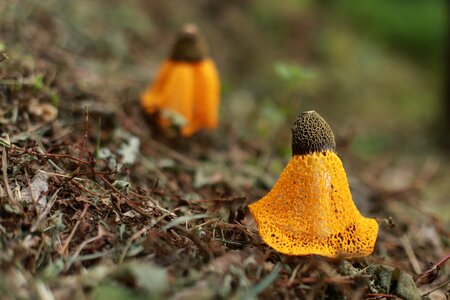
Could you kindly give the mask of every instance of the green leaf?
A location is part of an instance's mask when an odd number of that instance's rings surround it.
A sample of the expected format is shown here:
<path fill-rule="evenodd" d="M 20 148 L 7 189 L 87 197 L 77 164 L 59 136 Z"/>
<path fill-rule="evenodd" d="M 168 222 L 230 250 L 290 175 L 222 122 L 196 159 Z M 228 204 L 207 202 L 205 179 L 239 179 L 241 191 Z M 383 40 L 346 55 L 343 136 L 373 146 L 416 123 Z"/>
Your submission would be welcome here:
<path fill-rule="evenodd" d="M 60 99 L 58 94 L 54 92 L 53 92 L 49 95 L 51 103 L 51 104 L 56 107 L 58 107 L 60 103 Z"/>
<path fill-rule="evenodd" d="M 301 80 L 312 79 L 316 77 L 315 73 L 311 70 L 295 63 L 277 62 L 274 66 L 275 73 L 282 79 L 288 82 L 296 82 Z"/>
<path fill-rule="evenodd" d="M 60 258 L 51 263 L 44 269 L 43 273 L 43 277 L 46 278 L 50 279 L 51 278 L 56 278 L 63 270 L 65 265 L 63 259 Z"/>
<path fill-rule="evenodd" d="M 122 265 L 100 266 L 90 269 L 80 278 L 80 282 L 84 288 L 94 288 L 91 296 L 93 299 L 108 300 L 136 299 L 165 299 L 164 295 L 169 289 L 168 277 L 166 269 L 157 266 L 152 263 L 133 261 Z"/>
<path fill-rule="evenodd" d="M 35 90 L 36 89 L 38 91 L 42 90 L 42 89 L 44 86 L 44 79 L 43 75 L 38 75 L 34 78 L 34 82 L 33 86 Z"/>
<path fill-rule="evenodd" d="M 116 300 L 137 299 L 144 299 L 144 296 L 136 297 L 135 293 L 130 289 L 113 282 L 106 282 L 99 285 L 95 290 L 93 295 L 93 299 L 100 300 Z"/>

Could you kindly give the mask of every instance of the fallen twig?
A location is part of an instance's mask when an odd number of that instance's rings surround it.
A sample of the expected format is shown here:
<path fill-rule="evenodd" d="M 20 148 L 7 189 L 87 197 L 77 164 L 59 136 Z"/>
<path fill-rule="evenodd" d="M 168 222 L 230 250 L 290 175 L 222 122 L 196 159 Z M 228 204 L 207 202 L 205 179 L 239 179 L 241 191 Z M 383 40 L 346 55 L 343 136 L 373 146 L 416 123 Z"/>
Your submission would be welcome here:
<path fill-rule="evenodd" d="M 184 235 L 197 245 L 197 246 L 201 252 L 203 252 L 205 259 L 206 262 L 212 259 L 213 258 L 213 254 L 211 250 L 205 245 L 196 235 L 192 233 L 192 230 L 185 229 L 183 226 L 179 225 L 176 226 L 171 228 L 174 230 L 184 233 Z"/>
<path fill-rule="evenodd" d="M 441 284 L 433 289 L 421 295 L 423 297 L 427 296 L 439 289 L 449 284 L 450 284 L 450 281 L 446 281 L 448 282 L 443 282 L 445 283 Z"/>
<path fill-rule="evenodd" d="M 61 189 L 60 187 L 53 195 L 47 204 L 45 210 L 40 214 L 38 219 L 31 229 L 31 232 L 34 232 L 40 228 L 41 224 L 46 217 L 50 211 L 57 198 L 57 195 Z"/>
<path fill-rule="evenodd" d="M 75 233 L 85 216 L 89 207 L 89 204 L 85 204 L 84 208 L 80 216 L 72 230 L 69 236 L 66 240 L 62 248 L 58 251 L 60 255 L 64 255 L 67 251 L 69 244 L 71 241 Z"/>
<path fill-rule="evenodd" d="M 3 53 L 1 53 L 0 56 L 0 63 L 4 61 L 6 58 L 7 60 L 7 56 Z"/>
<path fill-rule="evenodd" d="M 450 258 L 450 253 L 443 258 L 426 271 L 424 272 L 415 279 L 415 283 L 418 285 L 426 284 L 430 283 L 435 280 L 439 271 L 441 266 L 445 264 Z"/>
<path fill-rule="evenodd" d="M 375 293 L 369 293 L 371 294 L 366 294 L 366 298 L 364 299 L 375 298 L 380 298 L 397 299 L 402 299 L 396 296 L 391 294 Z"/>
<path fill-rule="evenodd" d="M 351 276 L 341 276 L 337 277 L 320 278 L 314 277 L 307 277 L 301 278 L 297 280 L 294 280 L 294 282 L 297 281 L 303 283 L 315 283 L 319 282 L 332 283 L 354 283 L 354 278 Z"/>
<path fill-rule="evenodd" d="M 120 195 L 120 197 L 124 199 L 127 204 L 128 205 L 136 212 L 142 215 L 143 216 L 151 218 L 154 216 L 146 212 L 138 206 L 115 187 L 101 174 L 95 174 L 103 180 L 105 184 L 109 186 L 114 192 Z"/>
<path fill-rule="evenodd" d="M 89 115 L 88 108 L 86 105 L 85 110 L 85 121 L 84 134 L 82 143 L 79 155 L 80 159 L 82 158 L 85 150 L 88 137 L 89 121 Z"/>
<path fill-rule="evenodd" d="M 195 203 L 210 202 L 226 202 L 241 201 L 243 202 L 247 200 L 247 197 L 237 196 L 236 197 L 224 198 L 220 198 L 202 199 L 196 199 L 190 200 L 191 203 Z"/>
<path fill-rule="evenodd" d="M 12 193 L 8 180 L 7 171 L 7 155 L 6 150 L 4 146 L 2 146 L 2 167 L 3 183 L 4 183 L 9 202 L 13 205 L 18 206 L 18 204 Z"/>
<path fill-rule="evenodd" d="M 102 230 L 100 224 L 98 227 L 98 231 L 97 235 L 89 239 L 82 242 L 70 259 L 65 268 L 66 272 L 76 260 L 81 252 L 85 246 L 105 236 L 104 230 Z M 88 205 L 86 205 L 85 208 L 88 207 Z"/>
<path fill-rule="evenodd" d="M 134 241 L 151 228 L 150 226 L 146 226 L 140 230 L 132 235 L 130 239 L 128 241 L 119 259 L 119 263 L 122 263 L 126 256 L 127 256 L 129 249 L 131 246 L 133 241 Z"/>
<path fill-rule="evenodd" d="M 401 238 L 400 236 L 400 241 L 404 249 L 411 264 L 411 265 L 416 273 L 417 274 L 421 274 L 422 272 L 418 261 L 410 242 L 408 237 L 405 233 Z"/>
<path fill-rule="evenodd" d="M 116 193 L 136 212 L 146 217 L 153 217 L 152 215 L 146 212 L 138 206 L 126 196 L 115 187 L 114 187 L 110 181 L 105 178 L 104 173 L 98 171 L 91 165 L 89 161 L 84 160 L 80 158 L 77 158 L 71 155 L 64 154 L 41 153 L 34 151 L 27 150 L 23 150 L 22 154 L 26 154 L 35 155 L 39 157 L 52 158 L 68 159 L 85 166 L 91 170 L 91 173 L 84 173 L 87 175 L 92 175 L 97 176 L 110 188 Z M 75 178 L 74 176 L 71 177 Z"/>
<path fill-rule="evenodd" d="M 148 142 L 155 148 L 159 151 L 168 155 L 174 159 L 190 167 L 196 167 L 198 166 L 198 162 L 190 158 L 183 155 L 178 152 L 159 142 L 153 139 L 148 139 Z"/>

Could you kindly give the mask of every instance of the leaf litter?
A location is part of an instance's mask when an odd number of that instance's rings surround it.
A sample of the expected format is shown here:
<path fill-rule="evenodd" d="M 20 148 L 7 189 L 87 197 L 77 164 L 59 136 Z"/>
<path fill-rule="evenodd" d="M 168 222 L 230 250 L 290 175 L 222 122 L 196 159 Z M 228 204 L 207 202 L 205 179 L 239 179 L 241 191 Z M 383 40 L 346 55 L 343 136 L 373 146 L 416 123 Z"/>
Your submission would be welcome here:
<path fill-rule="evenodd" d="M 281 255 L 263 243 L 257 233 L 256 225 L 248 213 L 247 204 L 263 196 L 276 178 L 268 174 L 264 165 L 242 157 L 250 157 L 261 151 L 263 141 L 242 142 L 230 134 L 224 137 L 198 135 L 189 140 L 176 140 L 158 136 L 147 123 L 135 100 L 132 105 L 117 100 L 128 95 L 129 81 L 117 78 L 114 96 L 101 90 L 108 86 L 93 69 L 86 69 L 82 76 L 79 68 L 66 68 L 79 58 L 62 50 L 36 44 L 34 57 L 14 48 L 3 50 L 0 59 L 0 119 L 2 154 L 2 173 L 0 197 L 0 291 L 4 299 L 44 298 L 49 299 L 85 298 L 112 299 L 250 299 L 254 298 L 289 299 L 419 299 L 421 295 L 434 299 L 445 296 L 449 278 L 448 258 L 450 245 L 450 233 L 445 223 L 430 213 L 418 199 L 430 176 L 418 171 L 417 180 L 401 186 L 399 190 L 385 188 L 380 180 L 367 180 L 368 194 L 367 211 L 379 218 L 381 228 L 375 252 L 366 259 L 332 260 L 316 256 L 292 257 Z M 43 10 L 31 20 L 40 25 L 55 19 Z M 103 104 L 115 102 L 106 109 L 85 109 L 85 103 Z"/>

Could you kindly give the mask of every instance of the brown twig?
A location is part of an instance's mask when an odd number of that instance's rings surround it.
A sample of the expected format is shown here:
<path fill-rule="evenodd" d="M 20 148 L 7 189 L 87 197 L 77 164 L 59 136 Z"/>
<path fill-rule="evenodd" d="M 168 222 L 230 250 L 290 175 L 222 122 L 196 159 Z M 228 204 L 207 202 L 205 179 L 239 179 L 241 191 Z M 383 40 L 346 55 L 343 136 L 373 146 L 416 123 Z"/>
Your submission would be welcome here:
<path fill-rule="evenodd" d="M 119 259 L 119 263 L 122 263 L 128 253 L 129 249 L 134 241 L 150 229 L 150 226 L 146 226 L 140 230 L 132 235 L 130 239 L 128 241 L 124 249 L 120 258 Z"/>
<path fill-rule="evenodd" d="M 226 198 L 220 198 L 202 199 L 195 199 L 189 201 L 192 203 L 211 202 L 226 202 L 241 201 L 243 202 L 247 200 L 247 197 L 237 196 L 236 197 Z"/>
<path fill-rule="evenodd" d="M 204 255 L 206 261 L 208 261 L 213 258 L 213 256 L 212 252 L 197 236 L 192 233 L 192 230 L 189 230 L 180 225 L 178 225 L 171 228 L 175 230 L 181 232 L 195 244 Z"/>
<path fill-rule="evenodd" d="M 156 205 L 156 201 L 157 202 L 151 195 L 142 195 L 136 191 L 135 191 L 132 189 L 130 189 L 129 193 L 134 195 L 134 196 L 138 198 L 147 200 L 151 202 Z"/>
<path fill-rule="evenodd" d="M 89 239 L 82 242 L 70 259 L 65 268 L 66 272 L 76 260 L 83 249 L 86 245 L 104 237 L 105 235 L 104 230 L 102 230 L 100 224 L 98 227 L 98 231 L 97 235 Z"/>
<path fill-rule="evenodd" d="M 408 237 L 405 233 L 401 238 L 400 236 L 400 241 L 406 253 L 411 265 L 416 273 L 417 274 L 421 274 L 422 272 L 418 261 L 410 242 Z"/>
<path fill-rule="evenodd" d="M 3 182 L 5 186 L 6 191 L 10 204 L 15 205 L 17 205 L 18 204 L 13 195 L 8 181 L 7 168 L 7 155 L 6 150 L 4 146 L 2 146 L 2 168 Z"/>
<path fill-rule="evenodd" d="M 88 132 L 89 124 L 88 126 L 89 119 L 89 115 L 88 108 L 86 105 L 85 110 L 85 121 L 84 126 L 85 124 L 84 133 L 84 134 L 82 143 L 79 155 L 80 159 L 82 159 L 84 152 L 86 148 L 86 145 L 88 137 Z"/>
<path fill-rule="evenodd" d="M 84 208 L 80 216 L 72 230 L 69 236 L 66 240 L 62 248 L 58 251 L 60 255 L 62 255 L 66 254 L 69 244 L 71 241 L 75 233 L 85 216 L 89 207 L 89 204 L 85 204 Z"/>
<path fill-rule="evenodd" d="M 8 180 L 7 170 L 8 166 L 7 161 L 7 155 L 5 146 L 2 146 L 2 170 L 3 180 L 7 194 L 8 199 L 10 204 L 17 209 L 18 209 L 20 214 L 24 216 L 28 219 L 28 217 L 25 213 L 23 208 L 18 199 L 15 198 L 13 194 L 10 187 Z"/>
<path fill-rule="evenodd" d="M 83 165 L 89 166 L 89 162 L 81 159 L 76 158 L 71 155 L 65 154 L 59 154 L 45 153 L 41 153 L 33 151 L 29 152 L 26 153 L 42 157 L 49 158 L 59 158 L 63 159 L 65 158 L 71 160 L 72 160 Z"/>
<path fill-rule="evenodd" d="M 429 295 L 439 289 L 449 284 L 450 284 L 450 281 L 448 281 L 444 282 L 445 283 L 439 285 L 431 290 L 421 295 L 421 297 L 424 297 Z"/>
<path fill-rule="evenodd" d="M 97 171 L 95 167 L 91 166 L 89 162 L 82 159 L 77 158 L 67 154 L 55 154 L 41 153 L 34 151 L 25 151 L 25 153 L 42 157 L 55 158 L 68 159 L 74 161 L 87 167 L 92 171 L 89 174 L 98 176 L 102 181 L 116 193 L 136 212 L 146 217 L 152 217 L 152 215 L 148 213 L 143 210 L 127 197 L 115 187 L 105 178 L 104 173 Z"/>
<path fill-rule="evenodd" d="M 70 155 L 62 154 L 39 154 L 41 155 L 51 157 L 67 158 L 68 159 L 73 160 L 82 164 L 86 166 L 91 169 L 91 171 L 90 175 L 95 175 L 97 176 L 107 185 L 122 198 L 123 198 L 128 205 L 134 210 L 138 213 L 144 216 L 148 217 L 152 217 L 152 215 L 148 214 L 135 204 L 115 187 L 105 178 L 104 174 L 106 175 L 110 173 L 106 174 L 102 172 L 99 172 L 93 167 L 88 162 L 81 159 L 78 159 Z"/>
<path fill-rule="evenodd" d="M 246 227 L 239 223 L 231 224 L 229 223 L 219 222 L 215 224 L 215 226 L 220 228 L 221 229 L 234 229 L 238 230 L 247 236 L 248 238 L 253 239 L 257 236 L 247 228 L 249 227 Z"/>
<path fill-rule="evenodd" d="M 415 283 L 418 285 L 427 284 L 434 280 L 437 275 L 437 273 L 442 265 L 444 265 L 450 258 L 450 253 L 443 258 L 426 271 L 424 272 L 415 279 Z"/>
<path fill-rule="evenodd" d="M 331 283 L 354 283 L 354 278 L 351 276 L 340 276 L 338 277 L 319 278 L 317 277 L 307 277 L 296 279 L 293 280 L 293 283 L 316 283 L 320 282 Z"/>
<path fill-rule="evenodd" d="M 46 217 L 50 211 L 57 198 L 57 195 L 61 189 L 60 187 L 53 195 L 47 204 L 47 205 L 44 211 L 40 214 L 38 219 L 31 229 L 31 232 L 38 230 L 41 225 L 41 224 Z"/>
<path fill-rule="evenodd" d="M 380 298 L 397 299 L 402 299 L 396 296 L 391 294 L 375 293 L 370 293 L 365 295 L 367 297 L 364 299 L 372 298 L 370 297 Z"/>
<path fill-rule="evenodd" d="M 196 167 L 198 166 L 198 162 L 181 154 L 180 153 L 157 141 L 153 139 L 148 139 L 148 142 L 155 148 L 159 151 L 164 153 L 170 156 L 174 159 L 190 167 Z"/>
<path fill-rule="evenodd" d="M 97 176 L 103 180 L 106 185 L 107 185 L 124 200 L 134 211 L 142 215 L 143 216 L 150 218 L 154 216 L 148 213 L 143 210 L 127 197 L 115 187 L 101 174 L 96 174 Z"/>

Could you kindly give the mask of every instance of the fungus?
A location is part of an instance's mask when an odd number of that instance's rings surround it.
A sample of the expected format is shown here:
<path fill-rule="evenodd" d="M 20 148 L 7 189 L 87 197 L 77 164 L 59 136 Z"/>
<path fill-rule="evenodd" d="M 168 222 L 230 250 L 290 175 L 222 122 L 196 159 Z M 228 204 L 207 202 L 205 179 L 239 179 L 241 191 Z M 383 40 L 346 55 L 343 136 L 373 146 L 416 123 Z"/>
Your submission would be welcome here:
<path fill-rule="evenodd" d="M 164 128 L 173 125 L 179 125 L 182 136 L 189 136 L 201 129 L 209 129 L 216 128 L 218 124 L 218 116 L 220 85 L 219 77 L 213 60 L 209 58 L 206 43 L 200 34 L 197 27 L 192 24 L 187 24 L 175 41 L 170 56 L 162 65 L 155 81 L 141 96 L 141 104 L 146 113 L 156 116 L 157 123 Z"/>
<path fill-rule="evenodd" d="M 270 246 L 279 252 L 290 255 L 304 255 L 315 254 L 330 257 L 336 257 L 340 255 L 347 257 L 360 257 L 370 255 L 373 251 L 378 231 L 378 225 L 376 220 L 363 217 L 353 202 L 345 172 L 341 161 L 335 152 L 336 145 L 333 132 L 330 127 L 322 117 L 314 111 L 300 113 L 292 129 L 293 134 L 292 145 L 293 156 L 270 192 L 263 198 L 249 205 L 250 210 L 258 226 L 260 236 Z"/>

